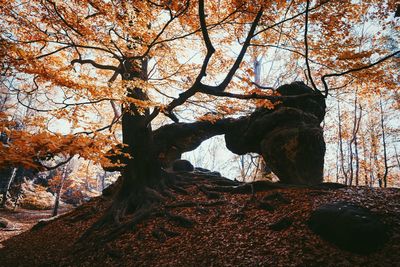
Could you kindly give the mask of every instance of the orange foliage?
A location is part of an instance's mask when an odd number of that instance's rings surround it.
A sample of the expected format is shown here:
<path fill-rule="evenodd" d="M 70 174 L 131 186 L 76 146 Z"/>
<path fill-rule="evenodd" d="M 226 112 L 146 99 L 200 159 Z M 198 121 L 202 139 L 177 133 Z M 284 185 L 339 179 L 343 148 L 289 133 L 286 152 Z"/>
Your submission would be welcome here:
<path fill-rule="evenodd" d="M 108 161 L 100 155 L 112 145 L 120 141 L 120 115 L 117 110 L 122 106 L 135 105 L 141 113 L 146 108 L 158 108 L 163 114 L 168 104 L 193 85 L 207 53 L 203 34 L 200 28 L 198 1 L 132 1 L 82 0 L 38 1 L 0 0 L 0 62 L 5 69 L 0 87 L 0 92 L 11 99 L 0 108 L 0 131 L 8 135 L 11 141 L 0 146 L 0 165 L 22 165 L 33 168 L 37 167 L 37 161 L 58 154 L 68 157 L 77 154 L 85 158 L 101 162 Z M 304 18 L 306 1 L 274 1 L 225 0 L 221 1 L 205 1 L 205 19 L 209 36 L 215 51 L 206 70 L 206 75 L 199 78 L 203 84 L 217 84 L 229 72 L 241 49 L 255 15 L 259 10 L 263 12 L 250 45 L 225 91 L 237 94 L 271 95 L 272 91 L 261 90 L 253 84 L 254 76 L 253 60 L 261 55 L 268 60 L 262 82 L 274 87 L 300 79 L 305 80 L 304 41 Z M 329 73 L 338 73 L 367 64 L 388 53 L 386 29 L 395 28 L 395 22 L 389 18 L 395 7 L 394 1 L 372 1 L 331 0 L 327 1 L 311 1 L 308 33 L 310 65 L 317 85 L 321 89 L 320 76 Z M 206 115 L 190 115 L 189 120 L 196 119 L 214 121 L 227 116 L 238 116 L 257 107 L 274 108 L 275 104 L 268 100 L 244 100 L 209 97 L 198 91 L 175 112 L 187 117 L 188 110 L 202 113 L 212 111 Z M 380 87 L 398 92 L 398 74 L 390 65 L 399 62 L 396 58 L 376 67 L 339 78 L 329 80 L 329 86 L 333 87 L 353 79 L 352 86 L 370 83 L 376 85 L 362 90 L 361 94 L 368 94 L 367 90 L 376 90 Z M 132 63 L 129 68 L 139 68 L 139 58 L 148 60 L 146 79 L 136 77 L 130 81 L 121 79 L 127 70 L 126 61 Z M 131 88 L 140 88 L 150 99 L 139 100 L 126 94 Z M 24 129 L 13 129 L 13 114 L 23 118 Z M 65 131 L 54 131 L 52 125 L 61 120 L 66 122 Z M 375 24 L 378 29 L 371 35 L 363 30 L 364 26 Z M 158 124 L 164 124 L 165 117 L 157 116 Z"/>

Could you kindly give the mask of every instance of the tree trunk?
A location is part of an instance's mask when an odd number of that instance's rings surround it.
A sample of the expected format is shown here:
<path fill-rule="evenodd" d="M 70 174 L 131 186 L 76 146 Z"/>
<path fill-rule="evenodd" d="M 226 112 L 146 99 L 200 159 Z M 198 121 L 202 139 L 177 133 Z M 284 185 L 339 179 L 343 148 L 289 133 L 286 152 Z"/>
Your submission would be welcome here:
<path fill-rule="evenodd" d="M 8 191 L 16 175 L 17 168 L 12 168 L 11 174 L 9 180 L 8 180 L 5 188 L 4 189 L 2 200 L 1 204 L 0 202 L 0 207 L 4 208 L 6 204 Z"/>
<path fill-rule="evenodd" d="M 347 173 L 345 169 L 344 162 L 344 152 L 343 147 L 342 128 L 342 123 L 341 118 L 340 107 L 339 100 L 337 104 L 338 110 L 338 116 L 339 124 L 338 135 L 340 152 L 341 168 L 342 172 L 344 176 L 344 184 L 346 184 L 347 186 L 348 178 Z"/>
<path fill-rule="evenodd" d="M 56 193 L 56 197 L 55 201 L 52 215 L 53 217 L 58 215 L 58 211 L 61 194 L 63 187 L 67 174 L 67 165 L 64 165 L 62 172 L 60 184 L 58 185 Z"/>
<path fill-rule="evenodd" d="M 384 116 L 382 100 L 381 97 L 382 97 L 381 95 L 379 100 L 380 108 L 380 120 L 382 135 L 383 152 L 384 160 L 384 173 L 382 178 L 383 180 L 383 185 L 386 189 L 387 185 L 387 179 L 389 167 L 388 166 L 387 150 L 386 137 L 385 133 L 386 133 L 385 129 L 384 120 Z"/>
<path fill-rule="evenodd" d="M 154 135 L 151 126 L 150 109 L 146 107 L 144 108 L 137 105 L 135 101 L 146 101 L 149 99 L 146 93 L 140 88 L 135 87 L 133 88 L 127 88 L 127 95 L 129 103 L 122 107 L 122 128 L 124 151 L 128 153 L 130 157 L 124 161 L 126 165 L 123 169 L 120 177 L 121 181 L 119 190 L 115 197 L 113 208 L 111 210 L 114 220 L 118 223 L 120 218 L 126 213 L 134 213 L 158 200 L 158 196 L 148 192 L 155 192 L 162 188 L 161 175 L 161 165 L 158 156 L 154 139 Z M 123 79 L 128 81 L 135 79 L 147 80 L 147 59 L 142 59 L 139 67 L 132 62 L 126 61 L 124 67 L 126 72 L 122 74 Z M 130 102 L 128 98 L 135 100 Z"/>

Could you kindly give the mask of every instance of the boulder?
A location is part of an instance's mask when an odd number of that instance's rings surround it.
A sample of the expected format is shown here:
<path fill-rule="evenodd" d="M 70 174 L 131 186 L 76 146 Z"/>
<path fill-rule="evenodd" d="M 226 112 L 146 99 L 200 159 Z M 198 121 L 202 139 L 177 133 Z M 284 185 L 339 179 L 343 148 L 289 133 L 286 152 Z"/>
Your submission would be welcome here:
<path fill-rule="evenodd" d="M 194 171 L 194 166 L 189 162 L 191 161 L 179 159 L 174 161 L 172 166 L 172 170 L 176 172 L 189 172 Z"/>
<path fill-rule="evenodd" d="M 381 248 L 388 241 L 388 227 L 378 219 L 380 218 L 374 214 L 368 209 L 352 203 L 344 202 L 339 202 L 331 204 L 326 204 L 313 211 L 308 222 L 309 228 L 324 239 L 334 244 L 341 249 L 360 254 L 365 254 L 373 252 Z"/>
<path fill-rule="evenodd" d="M 323 172 L 325 149 L 325 143 L 323 137 L 323 131 L 319 126 L 311 124 L 299 123 L 296 125 L 289 125 L 276 128 L 265 136 L 261 143 L 261 153 L 266 163 L 269 167 L 279 178 L 280 182 L 291 184 L 301 184 L 314 185 L 323 182 Z"/>
<path fill-rule="evenodd" d="M 49 192 L 46 191 L 46 188 L 42 187 L 43 186 L 33 184 L 31 181 L 27 181 L 26 183 L 22 184 L 21 191 L 22 189 L 22 195 L 21 199 L 19 203 L 22 208 L 39 210 L 52 209 L 54 205 L 55 201 L 55 196 Z"/>
<path fill-rule="evenodd" d="M 323 170 L 325 150 L 325 144 L 323 134 L 323 130 L 320 124 L 325 115 L 325 100 L 321 93 L 315 91 L 311 88 L 301 82 L 295 82 L 290 84 L 279 87 L 277 91 L 286 97 L 272 110 L 268 110 L 264 108 L 259 108 L 252 114 L 248 117 L 243 117 L 238 119 L 229 126 L 229 130 L 225 135 L 226 144 L 228 149 L 234 153 L 241 155 L 251 152 L 261 154 L 266 164 L 279 179 L 282 183 L 314 185 L 319 184 L 323 181 Z"/>

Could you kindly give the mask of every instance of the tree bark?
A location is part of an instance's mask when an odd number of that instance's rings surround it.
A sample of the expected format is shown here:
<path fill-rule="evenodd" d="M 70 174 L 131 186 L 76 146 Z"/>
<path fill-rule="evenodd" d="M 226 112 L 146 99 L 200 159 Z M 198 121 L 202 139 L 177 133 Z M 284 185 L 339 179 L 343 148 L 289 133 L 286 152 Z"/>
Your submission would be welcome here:
<path fill-rule="evenodd" d="M 389 167 L 388 164 L 387 151 L 386 136 L 386 132 L 384 122 L 384 116 L 382 100 L 382 96 L 381 95 L 379 100 L 380 110 L 380 123 L 382 134 L 383 155 L 384 157 L 384 173 L 382 178 L 383 182 L 383 185 L 386 189 L 387 185 L 387 179 Z"/>
<path fill-rule="evenodd" d="M 344 176 L 344 182 L 347 186 L 348 180 L 347 171 L 345 170 L 344 161 L 344 152 L 343 147 L 342 128 L 342 123 L 341 118 L 340 107 L 339 100 L 337 104 L 338 110 L 338 118 L 339 122 L 338 127 L 339 127 L 338 131 L 338 135 L 339 143 L 340 153 L 341 169 Z"/>
<path fill-rule="evenodd" d="M 62 191 L 67 174 L 67 165 L 64 165 L 61 176 L 61 180 L 57 188 L 56 194 L 56 198 L 55 201 L 52 215 L 53 217 L 58 215 L 58 211 L 60 199 Z"/>
<path fill-rule="evenodd" d="M 17 169 L 18 168 L 13 168 L 12 167 L 11 172 L 8 182 L 7 180 L 7 184 L 3 193 L 2 202 L 0 203 L 0 207 L 5 207 L 6 204 L 8 191 L 16 175 Z"/>

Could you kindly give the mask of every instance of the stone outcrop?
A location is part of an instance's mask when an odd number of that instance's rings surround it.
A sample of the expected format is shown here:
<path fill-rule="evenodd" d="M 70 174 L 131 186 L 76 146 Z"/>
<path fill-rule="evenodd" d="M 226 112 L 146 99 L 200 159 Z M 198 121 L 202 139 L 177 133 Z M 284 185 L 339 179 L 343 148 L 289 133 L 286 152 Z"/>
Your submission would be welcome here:
<path fill-rule="evenodd" d="M 44 210 L 53 208 L 55 200 L 55 196 L 49 192 L 47 192 L 45 188 L 34 184 L 30 181 L 26 181 L 21 188 L 22 193 L 21 194 L 22 196 L 19 202 L 20 207 L 27 209 Z"/>
<path fill-rule="evenodd" d="M 314 90 L 300 81 L 279 87 L 276 91 L 283 97 L 275 102 L 275 109 L 258 108 L 251 115 L 238 118 L 227 118 L 218 120 L 214 122 L 204 121 L 189 123 L 175 123 L 163 126 L 153 132 L 154 141 L 161 165 L 165 168 L 172 167 L 175 160 L 179 159 L 183 153 L 194 150 L 204 141 L 216 135 L 224 134 L 227 148 L 234 153 L 240 155 L 248 153 L 257 153 L 262 155 L 268 167 L 279 177 L 280 181 L 284 183 L 313 185 L 323 182 L 323 169 L 325 150 L 325 143 L 323 137 L 323 131 L 320 125 L 325 115 L 325 100 L 322 94 Z M 118 158 L 110 155 L 111 160 L 116 162 Z M 120 162 L 125 163 L 121 157 Z"/>
<path fill-rule="evenodd" d="M 339 203 L 326 204 L 316 209 L 312 214 L 308 222 L 310 229 L 320 236 L 324 239 L 334 244 L 344 250 L 362 254 L 372 253 L 382 247 L 388 240 L 388 227 L 380 221 L 379 217 L 374 214 L 368 209 L 355 204 L 344 202 L 337 202 Z"/>
<path fill-rule="evenodd" d="M 296 82 L 289 85 L 285 85 L 277 89 L 283 96 L 288 96 L 288 98 L 282 101 L 273 111 L 262 109 L 255 111 L 251 116 L 240 119 L 231 125 L 231 130 L 226 133 L 225 137 L 227 148 L 237 154 L 243 154 L 251 152 L 258 153 L 262 155 L 267 165 L 279 178 L 281 182 L 295 184 L 318 184 L 322 182 L 323 178 L 323 169 L 325 150 L 325 143 L 323 137 L 323 131 L 320 125 L 325 115 L 325 102 L 322 95 L 303 84 L 304 83 Z"/>

